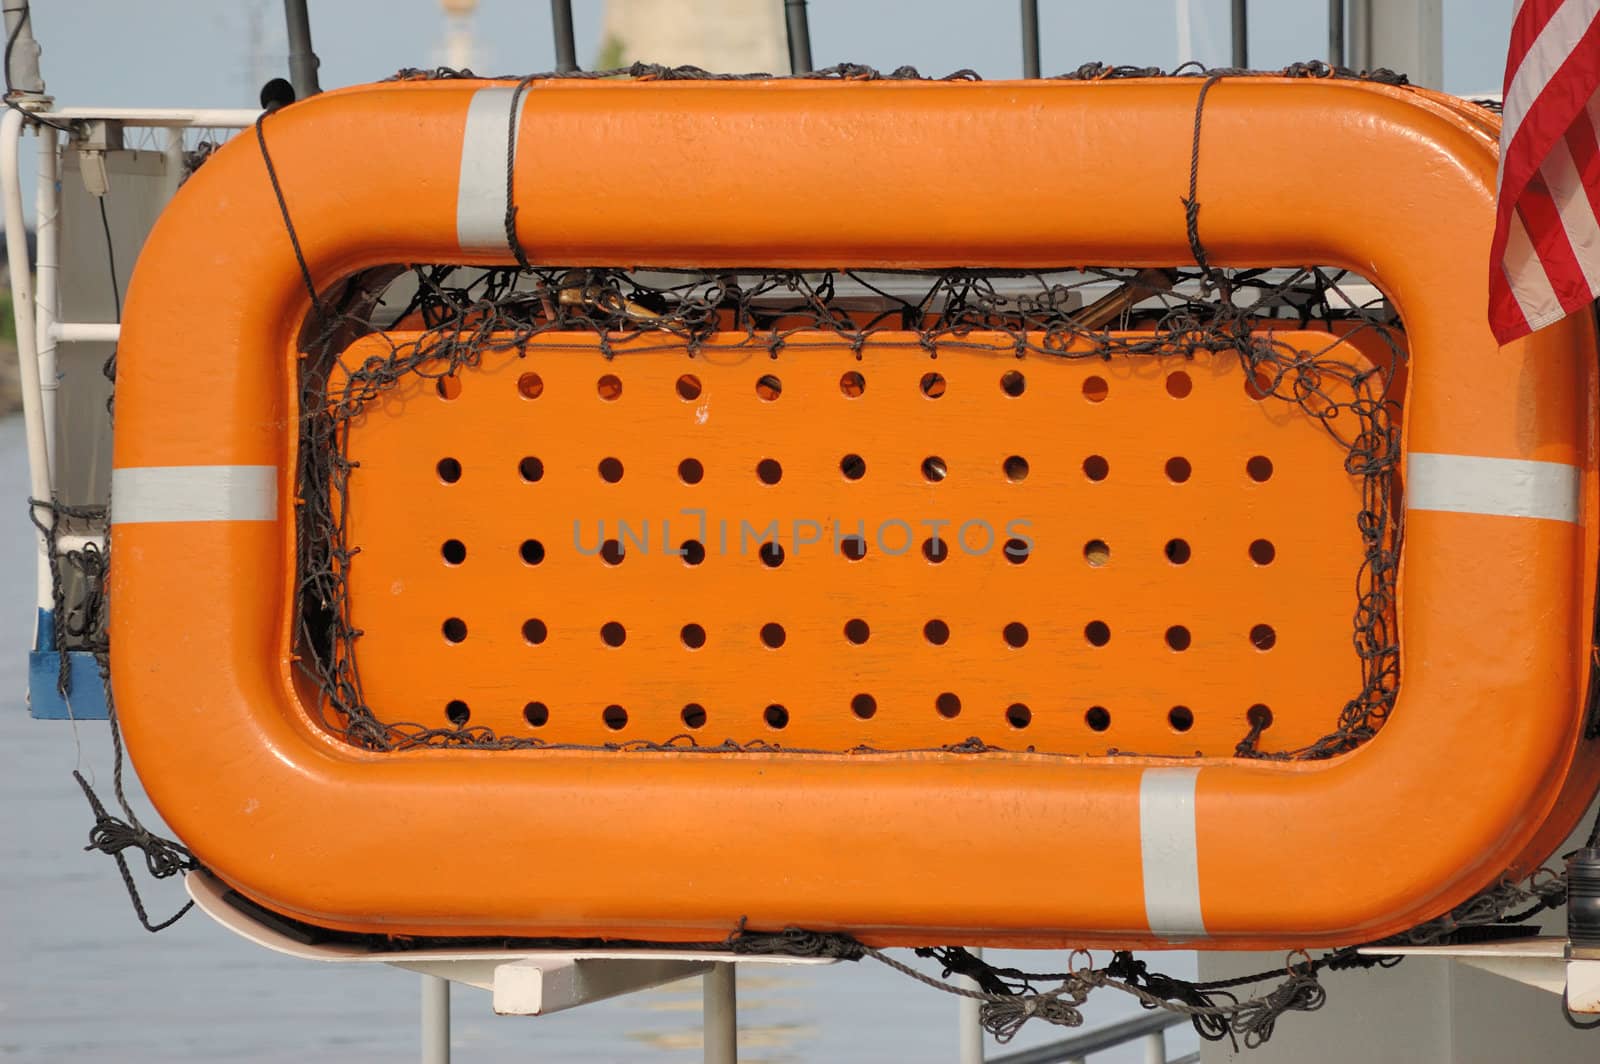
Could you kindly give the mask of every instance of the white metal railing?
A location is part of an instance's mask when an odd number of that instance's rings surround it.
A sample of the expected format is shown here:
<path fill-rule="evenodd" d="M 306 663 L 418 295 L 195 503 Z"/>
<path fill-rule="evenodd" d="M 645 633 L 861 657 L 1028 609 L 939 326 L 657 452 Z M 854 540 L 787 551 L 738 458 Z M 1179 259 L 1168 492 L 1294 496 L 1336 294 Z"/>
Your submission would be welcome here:
<path fill-rule="evenodd" d="M 0 197 L 3 201 L 6 253 L 16 326 L 20 386 L 29 461 L 29 489 L 33 498 L 49 500 L 55 488 L 57 434 L 55 393 L 60 381 L 55 350 L 60 342 L 116 342 L 121 330 L 116 323 L 59 322 L 61 282 L 60 255 L 60 131 L 52 127 L 92 121 L 115 121 L 126 127 L 165 129 L 168 192 L 175 191 L 182 172 L 183 131 L 192 128 L 240 129 L 253 125 L 260 112 L 250 109 L 63 108 L 37 111 L 39 140 L 35 202 L 36 250 L 34 263 L 28 258 L 20 170 L 20 140 L 29 120 L 22 109 L 8 108 L 0 119 Z M 47 536 L 43 529 L 37 534 L 36 605 L 47 610 L 53 606 Z M 37 517 L 48 525 L 51 515 L 41 511 Z"/>

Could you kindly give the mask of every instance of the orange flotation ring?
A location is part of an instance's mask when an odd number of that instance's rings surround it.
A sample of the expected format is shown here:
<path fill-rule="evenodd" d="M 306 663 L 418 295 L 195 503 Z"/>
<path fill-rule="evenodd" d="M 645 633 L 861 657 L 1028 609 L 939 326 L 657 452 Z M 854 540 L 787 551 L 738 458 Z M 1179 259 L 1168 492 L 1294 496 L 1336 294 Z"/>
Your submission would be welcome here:
<path fill-rule="evenodd" d="M 731 331 L 598 361 L 606 337 L 543 334 L 450 378 L 411 377 L 351 424 L 350 600 L 366 701 L 396 718 L 556 736 L 566 748 L 363 748 L 333 727 L 296 664 L 302 333 L 312 307 L 255 134 L 223 147 L 181 191 L 145 245 L 130 289 L 119 354 L 113 490 L 112 685 L 130 752 L 162 816 L 209 869 L 259 904 L 309 923 L 364 932 L 718 940 L 734 927 L 841 929 L 875 944 L 1161 945 L 1235 949 L 1349 943 L 1399 932 L 1539 864 L 1574 825 L 1600 782 L 1600 743 L 1584 736 L 1598 548 L 1594 325 L 1576 317 L 1500 349 L 1486 327 L 1481 267 L 1493 221 L 1494 131 L 1436 94 L 1360 83 L 1238 79 L 1211 87 L 1203 121 L 1200 224 L 1211 264 L 1229 268 L 1317 262 L 1358 271 L 1380 287 L 1405 322 L 1403 536 L 1396 603 L 1400 686 L 1382 728 L 1355 748 L 1314 760 L 1232 756 L 1244 730 L 1287 751 L 1316 739 L 1357 677 L 1347 653 L 1360 487 L 1320 424 L 1263 414 L 1235 354 L 1179 352 L 1142 362 L 1023 357 L 981 330 L 928 356 L 913 330 L 861 343 L 795 334 L 771 359 Z M 1168 78 L 1101 83 L 535 82 L 522 91 L 480 80 L 387 84 L 324 94 L 267 117 L 262 128 L 311 281 L 322 293 L 359 271 L 395 263 L 506 264 L 507 142 L 516 101 L 515 238 L 529 259 L 588 267 L 1040 269 L 1081 262 L 1159 268 L 1191 260 L 1184 216 L 1198 85 Z M 794 553 L 779 566 L 648 555 L 604 567 L 591 522 L 709 508 L 747 519 L 945 517 L 952 497 L 977 514 L 1031 517 L 1038 548 L 1026 562 L 904 553 L 861 561 Z M 1294 350 L 1329 348 L 1399 380 L 1402 369 L 1359 341 L 1279 324 L 1258 330 Z M 688 706 L 729 751 L 606 749 L 605 743 L 696 730 Z M 404 330 L 355 340 L 344 365 L 418 339 Z M 715 538 L 684 520 L 668 542 Z M 1095 476 L 1091 457 L 1146 479 Z M 839 475 L 851 454 L 883 477 Z M 1250 555 L 1256 540 L 1280 543 L 1269 565 Z M 946 749 L 975 734 L 1004 749 Z M 708 471 L 688 496 L 687 458 Z"/>

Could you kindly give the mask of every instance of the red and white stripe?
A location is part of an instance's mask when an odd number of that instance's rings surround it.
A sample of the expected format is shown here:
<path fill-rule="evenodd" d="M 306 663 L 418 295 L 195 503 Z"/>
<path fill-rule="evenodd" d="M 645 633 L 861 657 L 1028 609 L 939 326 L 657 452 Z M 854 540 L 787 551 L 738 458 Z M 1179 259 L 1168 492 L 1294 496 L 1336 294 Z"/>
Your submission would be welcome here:
<path fill-rule="evenodd" d="M 1600 97 L 1600 0 L 1519 0 L 1514 17 L 1505 79 L 1497 219 L 1491 253 L 1489 318 L 1492 331 L 1503 344 L 1592 304 L 1600 295 Z"/>

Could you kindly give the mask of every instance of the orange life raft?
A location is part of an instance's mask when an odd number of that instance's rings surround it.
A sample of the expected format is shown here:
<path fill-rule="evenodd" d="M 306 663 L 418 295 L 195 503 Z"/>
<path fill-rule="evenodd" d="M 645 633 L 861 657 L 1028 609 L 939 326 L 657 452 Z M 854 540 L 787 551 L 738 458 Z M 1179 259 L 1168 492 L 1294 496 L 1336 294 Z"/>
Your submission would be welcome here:
<path fill-rule="evenodd" d="M 928 352 L 827 341 L 752 360 L 663 350 L 600 365 L 568 337 L 462 373 L 458 397 L 413 380 L 351 430 L 353 539 L 364 553 L 350 580 L 369 700 L 398 719 L 437 718 L 464 685 L 473 723 L 528 732 L 536 693 L 573 749 L 359 749 L 332 732 L 293 669 L 299 340 L 311 306 L 254 133 L 221 149 L 179 194 L 144 247 L 130 290 L 118 361 L 113 518 L 113 688 L 130 753 L 163 817 L 213 872 L 259 904 L 309 923 L 365 932 L 718 939 L 737 925 L 845 930 L 876 944 L 1301 946 L 1371 940 L 1436 916 L 1500 879 L 1533 870 L 1575 824 L 1600 780 L 1600 744 L 1584 738 L 1597 557 L 1596 336 L 1578 317 L 1499 349 L 1486 328 L 1483 270 L 1493 216 L 1494 131 L 1483 117 L 1430 92 L 1358 83 L 1238 79 L 1213 86 L 1204 113 L 1201 230 L 1213 265 L 1327 263 L 1372 278 L 1402 315 L 1407 337 L 1398 700 L 1377 736 L 1341 756 L 1314 761 L 1230 757 L 1253 704 L 1271 704 L 1286 749 L 1338 713 L 1348 653 L 1354 486 L 1318 428 L 1253 412 L 1236 359 L 1081 362 L 958 350 L 933 353 L 953 422 L 938 429 L 953 491 L 968 468 L 989 471 L 974 505 L 1022 507 L 1041 524 L 1029 564 L 955 556 L 939 570 L 950 645 L 927 639 L 929 558 L 795 558 L 776 571 L 709 558 L 696 585 L 677 556 L 606 568 L 565 545 L 571 521 L 620 517 L 612 485 L 655 513 L 711 504 L 743 517 L 834 515 L 846 506 L 839 455 L 871 446 L 873 521 L 927 503 Z M 1183 213 L 1198 83 L 1167 79 L 1108 83 L 534 82 L 521 97 L 514 185 L 517 242 L 534 261 L 601 267 L 1045 268 L 1073 262 L 1159 267 L 1190 260 Z M 459 80 L 364 87 L 317 96 L 264 120 L 278 182 L 317 288 L 384 263 L 508 263 L 503 227 L 510 86 Z M 1170 484 L 1084 496 L 1084 457 L 1152 470 L 1179 453 L 1193 465 L 1196 520 L 1179 529 Z M 603 749 L 609 739 L 669 738 L 698 699 L 714 733 L 828 752 Z M 1228 619 L 1226 636 L 1196 624 L 1192 651 L 1161 645 L 1178 603 Z M 543 520 L 549 584 L 528 585 L 516 547 Z M 1304 476 L 1246 477 L 1246 460 L 1272 446 L 1294 455 Z M 437 552 L 455 528 L 472 553 L 447 577 Z M 1176 577 L 1162 542 L 1184 530 L 1195 559 Z M 537 664 L 518 628 L 537 615 L 552 633 Z M 688 498 L 676 467 L 692 455 L 711 472 Z M 1179 728 L 1164 691 L 1187 684 L 1192 726 Z M 678 638 L 690 620 L 712 632 L 696 660 Z M 531 487 L 515 470 L 539 447 L 547 476 Z M 1250 543 L 1277 537 L 1278 560 L 1251 568 Z M 1255 620 L 1276 626 L 1271 655 L 1245 637 Z M 999 474 L 1012 456 L 1033 462 L 1026 486 Z M 943 750 L 976 733 L 1009 751 Z M 781 652 L 756 636 L 771 621 L 788 626 Z M 472 638 L 439 639 L 444 616 L 461 618 Z M 617 486 L 593 471 L 607 457 L 630 472 Z M 445 485 L 433 470 L 448 455 L 467 473 Z M 753 472 L 767 458 L 784 462 L 780 486 Z M 757 393 L 768 373 L 786 382 L 781 402 Z M 1116 634 L 1104 648 L 1084 639 L 1094 619 Z M 685 372 L 696 374 L 696 403 L 672 392 Z M 1032 625 L 1026 646 L 1002 635 L 1019 617 Z M 841 396 L 839 376 L 855 370 L 867 391 Z M 876 713 L 852 712 L 851 692 L 872 692 Z M 1077 537 L 1056 559 L 1045 528 Z M 620 379 L 621 398 L 595 390 L 602 372 Z M 1000 380 L 1020 369 L 1028 391 L 1012 396 Z M 1324 332 L 1284 334 L 1293 344 L 1328 344 Z M 1143 713 L 1101 699 L 1108 683 Z M 597 634 L 620 619 L 625 647 Z"/>

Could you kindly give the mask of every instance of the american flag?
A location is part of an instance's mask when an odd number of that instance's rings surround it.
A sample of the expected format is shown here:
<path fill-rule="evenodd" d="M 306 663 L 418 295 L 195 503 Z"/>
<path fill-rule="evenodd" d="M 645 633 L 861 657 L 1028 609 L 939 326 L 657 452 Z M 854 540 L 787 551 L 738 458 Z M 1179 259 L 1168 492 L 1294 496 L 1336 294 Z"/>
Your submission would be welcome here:
<path fill-rule="evenodd" d="M 1491 251 L 1489 316 L 1491 329 L 1503 344 L 1590 306 L 1600 295 L 1600 91 L 1600 0 L 1517 0 L 1505 75 L 1497 220 Z"/>

